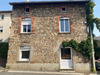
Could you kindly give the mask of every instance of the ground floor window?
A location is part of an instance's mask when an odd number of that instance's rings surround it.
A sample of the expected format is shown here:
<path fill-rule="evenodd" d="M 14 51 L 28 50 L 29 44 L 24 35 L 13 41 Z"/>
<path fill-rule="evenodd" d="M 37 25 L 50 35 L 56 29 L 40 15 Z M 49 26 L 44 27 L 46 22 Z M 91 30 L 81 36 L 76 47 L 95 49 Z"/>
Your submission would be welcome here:
<path fill-rule="evenodd" d="M 20 60 L 23 61 L 29 61 L 30 55 L 30 46 L 20 46 Z"/>

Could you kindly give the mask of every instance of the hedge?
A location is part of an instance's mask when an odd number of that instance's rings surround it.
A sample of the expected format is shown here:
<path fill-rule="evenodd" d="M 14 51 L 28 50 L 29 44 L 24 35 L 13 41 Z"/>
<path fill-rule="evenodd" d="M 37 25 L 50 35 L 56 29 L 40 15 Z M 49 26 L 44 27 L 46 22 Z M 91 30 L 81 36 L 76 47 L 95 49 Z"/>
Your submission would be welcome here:
<path fill-rule="evenodd" d="M 8 47 L 8 42 L 0 42 L 0 57 L 4 59 L 7 59 Z"/>

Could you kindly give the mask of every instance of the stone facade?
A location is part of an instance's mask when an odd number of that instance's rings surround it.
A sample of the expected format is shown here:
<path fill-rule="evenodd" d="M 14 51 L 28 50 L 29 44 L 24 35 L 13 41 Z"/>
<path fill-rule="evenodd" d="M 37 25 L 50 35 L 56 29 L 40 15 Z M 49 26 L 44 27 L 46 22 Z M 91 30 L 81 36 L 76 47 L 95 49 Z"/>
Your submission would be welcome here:
<path fill-rule="evenodd" d="M 87 38 L 86 25 L 83 23 L 86 21 L 85 4 L 84 2 L 79 3 L 75 2 L 76 3 L 66 3 L 52 4 L 54 3 L 46 4 L 15 4 L 13 5 L 12 18 L 11 33 L 9 46 L 8 57 L 7 66 L 9 66 L 12 68 L 19 69 L 23 69 L 42 70 L 48 70 L 52 71 L 59 70 L 60 68 L 60 47 L 63 41 L 69 41 L 72 39 L 74 39 L 79 42 L 82 40 L 86 40 Z M 80 66 L 84 66 L 85 70 L 87 68 L 86 72 L 87 71 L 90 72 L 90 65 L 89 63 L 85 63 L 85 58 L 79 53 L 74 50 L 73 50 L 72 54 L 73 58 L 73 67 L 75 71 L 80 72 L 84 72 L 84 69 L 80 69 L 83 68 Z M 65 17 L 63 16 L 67 17 L 67 16 L 71 18 L 70 25 L 72 26 L 70 27 L 71 31 L 70 33 L 60 33 L 59 30 L 59 17 Z M 32 32 L 30 33 L 21 33 L 21 18 L 25 18 L 23 17 L 28 17 L 32 18 Z M 20 50 L 20 46 L 29 46 L 31 47 L 30 56 L 30 60 L 27 62 L 23 62 L 19 61 Z M 29 7 L 30 8 L 30 12 L 29 13 L 25 13 L 24 11 L 25 7 Z M 64 5 L 67 9 L 67 11 L 66 12 L 62 12 L 61 9 Z"/>

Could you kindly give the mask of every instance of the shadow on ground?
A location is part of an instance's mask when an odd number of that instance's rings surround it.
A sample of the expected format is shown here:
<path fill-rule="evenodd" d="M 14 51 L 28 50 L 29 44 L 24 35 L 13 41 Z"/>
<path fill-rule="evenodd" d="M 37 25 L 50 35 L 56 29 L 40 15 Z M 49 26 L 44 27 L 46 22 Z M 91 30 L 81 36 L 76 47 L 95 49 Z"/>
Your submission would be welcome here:
<path fill-rule="evenodd" d="M 98 70 L 97 71 L 97 75 L 100 75 L 100 69 Z"/>

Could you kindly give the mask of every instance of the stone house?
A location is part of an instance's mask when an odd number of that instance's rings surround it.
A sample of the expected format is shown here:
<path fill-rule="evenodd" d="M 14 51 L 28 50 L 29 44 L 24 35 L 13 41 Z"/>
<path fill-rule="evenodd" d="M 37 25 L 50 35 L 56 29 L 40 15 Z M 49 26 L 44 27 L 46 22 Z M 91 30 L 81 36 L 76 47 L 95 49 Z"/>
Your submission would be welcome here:
<path fill-rule="evenodd" d="M 12 11 L 0 11 L 0 42 L 8 42 L 9 41 L 10 33 L 11 19 L 11 15 Z"/>
<path fill-rule="evenodd" d="M 8 66 L 13 69 L 18 69 L 37 70 L 54 71 L 58 71 L 64 69 L 69 69 L 73 70 L 77 72 L 89 72 L 90 70 L 90 63 L 86 63 L 84 58 L 83 55 L 69 47 L 65 49 L 63 49 L 61 44 L 62 44 L 63 41 L 69 41 L 72 39 L 76 40 L 79 42 L 83 40 L 86 40 L 88 35 L 86 29 L 86 23 L 85 25 L 86 19 L 86 14 L 85 5 L 89 0 L 75 0 L 71 1 L 47 1 L 23 2 L 13 2 L 9 4 L 12 5 L 13 5 L 12 17 L 11 34 L 10 38 L 8 55 L 7 66 Z"/>

